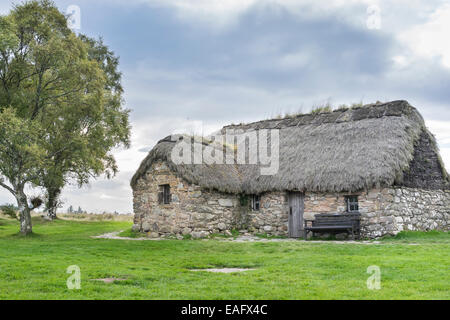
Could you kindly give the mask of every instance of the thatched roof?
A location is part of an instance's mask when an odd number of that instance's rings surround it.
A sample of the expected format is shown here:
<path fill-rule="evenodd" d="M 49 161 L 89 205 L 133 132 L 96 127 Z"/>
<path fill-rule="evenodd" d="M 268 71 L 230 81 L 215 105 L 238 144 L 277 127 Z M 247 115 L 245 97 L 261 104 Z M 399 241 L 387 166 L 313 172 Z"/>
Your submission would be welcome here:
<path fill-rule="evenodd" d="M 270 191 L 290 190 L 332 192 L 368 190 L 374 187 L 391 186 L 402 182 L 403 177 L 413 159 L 415 143 L 424 132 L 429 136 L 436 154 L 439 154 L 434 138 L 425 127 L 424 121 L 419 112 L 406 101 L 395 101 L 387 103 L 367 105 L 359 108 L 341 109 L 332 112 L 302 115 L 284 119 L 267 120 L 248 124 L 227 126 L 221 130 L 238 129 L 246 132 L 263 129 L 279 129 L 280 136 L 279 169 L 275 175 L 263 176 L 258 165 L 218 164 L 189 164 L 175 165 L 171 159 L 171 152 L 177 141 L 188 138 L 184 136 L 170 136 L 158 143 L 143 161 L 132 180 L 130 185 L 134 188 L 139 178 L 145 174 L 153 162 L 159 160 L 165 161 L 173 171 L 186 180 L 206 188 L 224 192 L 249 194 Z M 442 175 L 447 179 L 447 174 L 441 162 Z"/>

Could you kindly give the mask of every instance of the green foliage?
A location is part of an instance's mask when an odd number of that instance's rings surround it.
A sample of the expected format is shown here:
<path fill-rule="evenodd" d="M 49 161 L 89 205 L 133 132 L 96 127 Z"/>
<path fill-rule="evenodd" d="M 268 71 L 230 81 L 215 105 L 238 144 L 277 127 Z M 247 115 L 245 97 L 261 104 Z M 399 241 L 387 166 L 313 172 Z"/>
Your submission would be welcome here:
<path fill-rule="evenodd" d="M 13 26 L 11 20 L 5 17 L 1 16 L 0 17 L 0 52 L 6 52 L 10 48 L 17 47 L 19 39 L 15 36 L 13 30 Z M 4 61 L 0 59 L 0 63 L 4 63 Z"/>
<path fill-rule="evenodd" d="M 192 235 L 190 234 L 185 234 L 187 235 L 183 235 L 183 240 L 192 240 Z"/>
<path fill-rule="evenodd" d="M 349 106 L 345 104 L 342 104 L 338 106 L 336 110 L 343 111 L 349 110 L 350 108 Z"/>
<path fill-rule="evenodd" d="M 0 206 L 0 210 L 4 215 L 8 216 L 13 219 L 18 219 L 17 214 L 17 208 L 12 204 L 5 204 L 7 205 Z"/>
<path fill-rule="evenodd" d="M 333 106 L 330 102 L 320 105 L 314 105 L 311 109 L 310 114 L 329 113 L 335 111 L 346 111 L 346 110 L 362 108 L 365 106 L 362 100 L 361 102 L 356 102 L 349 105 L 346 104 L 342 104 L 336 107 Z M 305 114 L 301 111 L 297 112 L 291 113 L 287 112 L 283 114 L 282 112 L 270 118 L 273 119 L 281 119 L 294 118 Z M 378 101 L 374 104 L 380 104 L 383 102 Z"/>
<path fill-rule="evenodd" d="M 314 106 L 311 111 L 311 114 L 326 113 L 332 112 L 333 110 L 332 104 L 328 103 L 327 104 L 318 106 Z"/>
<path fill-rule="evenodd" d="M 249 196 L 245 194 L 240 194 L 239 196 L 239 200 L 240 206 L 245 208 L 249 206 Z"/>
<path fill-rule="evenodd" d="M 233 229 L 230 231 L 233 237 L 238 237 L 240 235 L 239 230 L 235 229 Z"/>
<path fill-rule="evenodd" d="M 281 113 L 276 115 L 275 118 L 276 119 L 281 119 L 294 118 L 299 116 L 304 115 L 304 113 L 300 111 L 296 112 L 286 112 L 285 114 L 281 114 Z"/>
<path fill-rule="evenodd" d="M 29 182 L 38 183 L 39 179 L 39 168 L 48 164 L 48 159 L 45 152 L 41 147 L 41 143 L 40 136 L 44 134 L 40 124 L 29 120 L 20 118 L 16 115 L 16 111 L 12 108 L 5 108 L 0 114 L 0 183 L 3 187 L 7 187 L 3 180 L 2 175 L 10 181 L 15 181 L 20 177 L 22 183 Z"/>
<path fill-rule="evenodd" d="M 352 103 L 350 107 L 351 109 L 355 109 L 362 108 L 364 105 L 362 101 L 361 101 L 357 103 Z"/>
<path fill-rule="evenodd" d="M 145 236 L 142 233 L 136 232 L 130 228 L 118 234 L 118 236 L 122 237 L 131 238 L 142 238 Z"/>

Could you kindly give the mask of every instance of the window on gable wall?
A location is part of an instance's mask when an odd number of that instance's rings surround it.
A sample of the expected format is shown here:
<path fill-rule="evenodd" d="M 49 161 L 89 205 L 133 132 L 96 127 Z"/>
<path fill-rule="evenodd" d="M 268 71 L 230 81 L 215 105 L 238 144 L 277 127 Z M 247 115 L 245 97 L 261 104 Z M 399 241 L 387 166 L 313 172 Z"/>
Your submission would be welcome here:
<path fill-rule="evenodd" d="M 159 204 L 169 204 L 170 202 L 171 196 L 170 191 L 170 187 L 167 183 L 167 185 L 161 185 L 159 186 L 158 201 Z"/>
<path fill-rule="evenodd" d="M 346 201 L 347 212 L 358 212 L 359 210 L 358 196 L 347 196 L 345 197 Z"/>
<path fill-rule="evenodd" d="M 259 211 L 260 209 L 261 200 L 261 196 L 259 195 L 252 195 L 251 202 L 251 206 L 253 211 Z"/>

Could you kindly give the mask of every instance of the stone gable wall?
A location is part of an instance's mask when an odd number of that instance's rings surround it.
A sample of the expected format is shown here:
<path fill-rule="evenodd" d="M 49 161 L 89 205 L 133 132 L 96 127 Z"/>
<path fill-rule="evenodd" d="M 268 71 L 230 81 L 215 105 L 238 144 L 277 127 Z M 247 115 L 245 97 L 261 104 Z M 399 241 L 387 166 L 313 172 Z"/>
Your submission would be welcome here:
<path fill-rule="evenodd" d="M 180 178 L 170 170 L 164 162 L 155 162 L 145 176 L 139 179 L 133 191 L 134 199 L 134 230 L 144 232 L 150 237 L 158 237 L 175 236 L 179 238 L 189 235 L 195 238 L 205 237 L 213 233 L 223 233 L 230 234 L 231 229 L 246 230 L 251 233 L 288 236 L 288 207 L 286 192 L 273 192 L 261 194 L 261 211 L 251 211 L 250 206 L 250 198 L 203 189 Z M 379 189 L 358 193 L 361 218 L 362 236 L 372 238 L 379 237 L 386 234 L 395 234 L 403 230 L 448 230 L 450 215 L 450 191 L 434 190 L 424 190 L 403 187 Z M 342 213 L 346 211 L 345 200 L 346 193 L 327 194 L 306 192 L 304 218 L 313 219 L 315 214 L 328 212 L 333 213 L 337 212 Z M 172 199 L 170 205 L 158 204 L 159 185 L 170 184 Z"/>

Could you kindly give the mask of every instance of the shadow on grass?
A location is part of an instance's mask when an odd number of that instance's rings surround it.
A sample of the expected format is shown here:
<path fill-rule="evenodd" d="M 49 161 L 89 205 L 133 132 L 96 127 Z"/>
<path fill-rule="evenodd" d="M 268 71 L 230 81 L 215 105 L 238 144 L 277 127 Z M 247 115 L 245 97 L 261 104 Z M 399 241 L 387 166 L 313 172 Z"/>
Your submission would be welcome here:
<path fill-rule="evenodd" d="M 15 232 L 17 233 L 10 234 L 6 237 L 21 239 L 44 239 L 49 237 L 47 235 L 33 232 L 33 233 L 26 235 L 23 234 L 19 232 Z"/>

